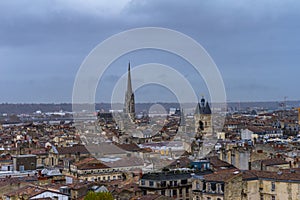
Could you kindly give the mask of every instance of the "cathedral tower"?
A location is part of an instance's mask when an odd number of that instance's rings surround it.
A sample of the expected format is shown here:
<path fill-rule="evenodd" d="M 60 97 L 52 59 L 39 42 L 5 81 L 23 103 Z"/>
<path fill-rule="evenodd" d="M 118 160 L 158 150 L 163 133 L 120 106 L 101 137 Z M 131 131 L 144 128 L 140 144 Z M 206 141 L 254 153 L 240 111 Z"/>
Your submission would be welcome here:
<path fill-rule="evenodd" d="M 195 133 L 198 134 L 208 134 L 212 132 L 211 119 L 211 115 L 212 113 L 208 101 L 207 103 L 203 96 L 200 102 L 199 101 L 196 107 L 194 116 L 195 122 Z"/>

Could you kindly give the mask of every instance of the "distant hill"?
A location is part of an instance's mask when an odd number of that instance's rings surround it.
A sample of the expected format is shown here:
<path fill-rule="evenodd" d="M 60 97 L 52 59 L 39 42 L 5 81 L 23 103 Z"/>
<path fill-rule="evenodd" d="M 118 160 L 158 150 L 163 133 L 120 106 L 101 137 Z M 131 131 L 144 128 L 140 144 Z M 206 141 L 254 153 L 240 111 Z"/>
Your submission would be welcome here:
<path fill-rule="evenodd" d="M 71 112 L 72 110 L 72 105 L 71 103 L 51 104 L 17 104 L 4 103 L 0 104 L 0 114 L 6 113 L 9 114 L 29 114 L 33 113 L 37 111 L 48 112 L 56 112 L 62 110 L 62 111 Z M 149 109 L 154 103 L 137 103 L 136 106 L 136 112 L 141 112 Z M 107 112 L 111 109 L 111 105 L 108 103 L 98 103 L 94 106 L 96 110 L 103 110 Z M 167 110 L 172 107 L 179 107 L 179 103 L 159 103 Z"/>
<path fill-rule="evenodd" d="M 44 104 L 46 103 L 38 104 L 20 104 L 2 103 L 0 106 L 0 114 L 6 113 L 9 114 L 28 114 L 33 113 L 39 110 L 43 112 L 56 112 L 60 110 L 70 112 L 72 111 L 72 103 L 50 104 Z M 284 108 L 283 102 L 273 101 L 275 102 L 229 102 L 227 105 L 228 109 L 234 111 L 239 111 L 255 109 L 269 109 L 274 110 Z M 138 113 L 144 111 L 148 111 L 149 109 L 154 103 L 136 103 L 136 112 Z M 108 103 L 97 103 L 95 106 L 96 110 L 101 110 L 108 111 L 111 109 L 111 105 Z M 287 101 L 285 108 L 289 109 L 292 108 L 300 107 L 300 101 Z M 176 108 L 180 107 L 178 103 L 156 103 L 161 105 L 168 111 L 170 107 Z"/>

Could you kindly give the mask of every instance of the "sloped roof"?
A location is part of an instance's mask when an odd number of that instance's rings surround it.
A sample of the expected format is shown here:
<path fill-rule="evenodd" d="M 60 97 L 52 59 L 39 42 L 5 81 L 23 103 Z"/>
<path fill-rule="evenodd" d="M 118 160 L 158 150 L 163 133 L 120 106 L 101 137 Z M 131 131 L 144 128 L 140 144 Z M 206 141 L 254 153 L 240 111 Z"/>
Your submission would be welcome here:
<path fill-rule="evenodd" d="M 283 171 L 278 172 L 268 171 L 252 170 L 248 170 L 243 172 L 243 179 L 246 180 L 265 179 L 274 180 L 274 181 L 293 182 L 300 182 L 300 175 L 299 173 L 295 173 Z"/>
<path fill-rule="evenodd" d="M 169 171 L 171 172 L 166 172 L 154 173 L 144 174 L 141 179 L 152 180 L 175 180 L 184 179 L 188 179 L 192 177 L 190 173 L 188 172 L 178 172 L 178 173 L 174 171 Z"/>
<path fill-rule="evenodd" d="M 57 148 L 57 153 L 62 155 L 65 154 L 76 154 L 74 153 L 88 154 L 89 152 L 84 145 L 74 145 L 76 146 L 68 147 L 57 147 L 56 150 Z"/>
<path fill-rule="evenodd" d="M 266 166 L 277 165 L 285 164 L 289 164 L 290 163 L 285 160 L 281 158 L 271 158 L 273 159 L 268 159 L 262 160 L 262 164 Z"/>
<path fill-rule="evenodd" d="M 215 172 L 211 174 L 204 175 L 204 180 L 208 181 L 221 182 L 226 182 L 233 178 L 233 177 L 241 175 L 241 172 L 239 170 L 233 169 L 229 169 L 231 170 L 224 170 L 216 172 Z"/>

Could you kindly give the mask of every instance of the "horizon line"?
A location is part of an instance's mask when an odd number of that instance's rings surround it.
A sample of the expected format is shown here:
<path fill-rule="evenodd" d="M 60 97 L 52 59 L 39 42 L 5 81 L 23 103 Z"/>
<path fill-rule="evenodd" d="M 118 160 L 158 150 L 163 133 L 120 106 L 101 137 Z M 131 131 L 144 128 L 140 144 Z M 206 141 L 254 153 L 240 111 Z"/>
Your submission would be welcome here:
<path fill-rule="evenodd" d="M 239 101 L 226 101 L 225 103 L 261 103 L 280 102 L 291 102 L 300 101 L 300 99 L 294 99 L 290 100 L 257 100 Z M 19 104 L 23 105 L 30 104 L 57 104 L 55 105 L 62 104 L 74 104 L 71 102 L 0 102 L 0 105 L 9 104 Z M 181 103 L 179 102 L 160 101 L 156 102 L 137 102 L 134 104 L 145 104 L 162 103 Z M 96 102 L 92 104 L 113 104 L 110 102 Z M 185 102 L 181 104 L 194 103 L 198 103 L 196 102 Z M 114 103 L 117 104 L 123 104 L 125 103 L 119 102 Z M 88 104 L 86 103 L 75 103 L 78 104 Z M 223 103 L 225 102 L 213 102 L 216 103 Z M 211 103 L 210 101 L 209 103 Z"/>

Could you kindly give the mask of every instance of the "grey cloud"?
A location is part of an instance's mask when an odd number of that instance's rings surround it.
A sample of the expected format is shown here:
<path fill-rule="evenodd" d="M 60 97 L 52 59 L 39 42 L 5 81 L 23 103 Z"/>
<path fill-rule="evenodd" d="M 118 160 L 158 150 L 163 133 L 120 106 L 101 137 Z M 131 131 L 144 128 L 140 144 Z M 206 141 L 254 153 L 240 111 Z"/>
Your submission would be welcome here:
<path fill-rule="evenodd" d="M 9 88 L 1 86 L 1 91 L 4 95 L 0 98 L 0 102 L 10 100 L 21 101 L 32 101 L 27 98 L 21 98 L 29 93 L 36 97 L 36 101 L 47 101 L 46 95 L 42 98 L 38 97 L 45 91 L 38 85 L 43 85 L 48 89 L 49 101 L 71 100 L 70 92 L 76 72 L 86 55 L 100 42 L 111 35 L 130 28 L 148 26 L 160 26 L 174 29 L 189 35 L 202 44 L 219 66 L 232 98 L 238 99 L 239 94 L 244 95 L 243 88 L 233 87 L 233 79 L 240 76 L 240 81 L 245 81 L 245 87 L 266 99 L 273 99 L 279 95 L 274 92 L 279 91 L 290 93 L 296 89 L 294 74 L 299 74 L 299 36 L 300 32 L 298 24 L 300 18 L 299 7 L 299 1 L 288 0 L 284 1 L 276 0 L 261 1 L 257 0 L 237 1 L 232 0 L 224 1 L 204 1 L 194 0 L 190 1 L 156 0 L 133 0 L 118 12 L 110 13 L 105 11 L 100 3 L 95 3 L 94 10 L 91 4 L 85 7 L 77 1 L 41 1 L 18 0 L 20 1 L 0 1 L 0 76 L 4 84 L 10 84 Z M 121 65 L 110 73 L 116 76 L 104 79 L 107 86 L 113 84 L 120 74 Z M 33 86 L 26 82 L 37 77 L 42 77 L 32 83 L 37 90 L 24 92 L 24 88 Z M 259 89 L 260 81 L 267 81 L 263 85 L 276 89 L 266 93 Z M 57 74 L 65 80 L 64 84 L 60 81 L 51 81 Z M 250 77 L 258 77 L 258 85 L 251 85 Z M 274 81 L 280 77 L 280 73 L 284 74 L 284 84 Z M 197 82 L 192 74 L 191 82 L 197 87 Z M 15 96 L 9 90 L 13 90 L 21 95 Z M 17 85 L 9 81 L 18 78 Z M 293 93 L 288 95 L 299 99 L 300 97 Z M 147 59 L 135 58 L 141 62 Z M 293 76 L 293 80 L 286 77 Z M 291 86 L 291 90 L 284 89 Z M 99 101 L 104 100 L 98 97 Z M 249 96 L 249 98 L 258 98 Z"/>

